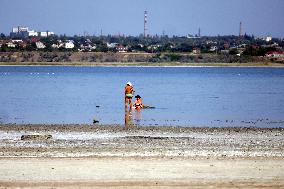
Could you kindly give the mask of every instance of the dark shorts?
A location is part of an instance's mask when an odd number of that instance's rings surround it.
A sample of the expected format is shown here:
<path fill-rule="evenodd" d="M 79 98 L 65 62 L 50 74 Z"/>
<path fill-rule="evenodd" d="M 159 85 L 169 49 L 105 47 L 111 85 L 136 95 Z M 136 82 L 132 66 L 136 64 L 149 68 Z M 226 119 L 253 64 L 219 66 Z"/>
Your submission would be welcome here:
<path fill-rule="evenodd" d="M 132 99 L 133 95 L 131 94 L 127 94 L 124 96 L 128 99 Z"/>

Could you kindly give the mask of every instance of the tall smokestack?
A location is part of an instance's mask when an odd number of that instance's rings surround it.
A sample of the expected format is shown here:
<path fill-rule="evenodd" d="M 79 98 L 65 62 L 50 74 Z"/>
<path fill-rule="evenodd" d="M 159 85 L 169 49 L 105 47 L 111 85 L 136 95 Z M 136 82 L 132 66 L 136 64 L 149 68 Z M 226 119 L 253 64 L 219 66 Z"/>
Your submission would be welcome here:
<path fill-rule="evenodd" d="M 242 22 L 240 22 L 239 29 L 239 37 L 243 37 L 243 29 Z"/>
<path fill-rule="evenodd" d="M 144 11 L 144 37 L 147 37 L 148 33 L 148 12 L 146 11 Z"/>

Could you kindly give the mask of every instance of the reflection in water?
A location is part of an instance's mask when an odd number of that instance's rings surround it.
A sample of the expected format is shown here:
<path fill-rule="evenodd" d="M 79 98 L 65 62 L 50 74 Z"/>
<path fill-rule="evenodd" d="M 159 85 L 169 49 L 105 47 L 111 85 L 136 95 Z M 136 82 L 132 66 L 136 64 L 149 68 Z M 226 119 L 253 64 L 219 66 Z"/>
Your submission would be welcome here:
<path fill-rule="evenodd" d="M 133 123 L 132 112 L 131 110 L 128 110 L 128 108 L 125 108 L 125 128 L 130 128 L 135 127 L 135 124 Z"/>
<path fill-rule="evenodd" d="M 134 112 L 134 121 L 136 126 L 139 126 L 142 119 L 142 109 L 135 109 Z"/>
<path fill-rule="evenodd" d="M 128 109 L 127 107 L 125 110 L 125 127 L 128 128 L 132 128 L 140 125 L 140 123 L 142 119 L 142 113 L 141 109 L 134 109 L 133 111 Z"/>

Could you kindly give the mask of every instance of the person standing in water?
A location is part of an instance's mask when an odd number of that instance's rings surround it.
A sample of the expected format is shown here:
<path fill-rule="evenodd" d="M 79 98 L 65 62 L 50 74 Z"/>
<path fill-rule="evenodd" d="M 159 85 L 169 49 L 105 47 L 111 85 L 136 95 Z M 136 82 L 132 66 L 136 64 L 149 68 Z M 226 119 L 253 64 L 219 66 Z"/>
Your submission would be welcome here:
<path fill-rule="evenodd" d="M 130 106 L 130 111 L 132 108 L 132 101 L 133 95 L 135 91 L 131 82 L 127 82 L 126 86 L 125 87 L 125 107 L 126 109 L 129 104 Z"/>
<path fill-rule="evenodd" d="M 134 103 L 134 106 L 133 106 L 135 110 L 134 117 L 135 125 L 139 126 L 142 119 L 142 112 L 141 110 L 143 109 L 143 105 L 141 96 L 140 95 L 136 95 L 135 97 L 136 99 Z"/>
<path fill-rule="evenodd" d="M 134 105 L 135 109 L 139 110 L 143 108 L 143 106 L 142 99 L 140 95 L 136 95 L 135 97 L 136 99 L 134 103 Z"/>

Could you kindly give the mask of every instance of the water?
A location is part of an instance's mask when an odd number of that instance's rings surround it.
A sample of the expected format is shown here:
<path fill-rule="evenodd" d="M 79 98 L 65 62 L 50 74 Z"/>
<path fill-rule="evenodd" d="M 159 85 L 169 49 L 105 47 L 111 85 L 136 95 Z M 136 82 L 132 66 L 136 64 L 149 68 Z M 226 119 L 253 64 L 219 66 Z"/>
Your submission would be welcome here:
<path fill-rule="evenodd" d="M 121 67 L 117 68 L 107 67 L 63 67 L 11 66 L 7 67 L 0 67 L 0 123 L 32 123 L 57 124 L 81 123 L 92 124 L 93 119 L 99 120 L 101 124 L 124 124 L 125 119 L 124 102 L 124 86 L 127 81 L 131 81 L 134 85 L 137 94 L 142 96 L 144 104 L 155 106 L 155 109 L 145 109 L 140 112 L 132 111 L 131 121 L 136 125 L 147 126 L 151 125 L 182 126 L 213 126 L 230 127 L 234 126 L 273 127 L 284 127 L 284 69 L 277 68 L 161 68 Z"/>

